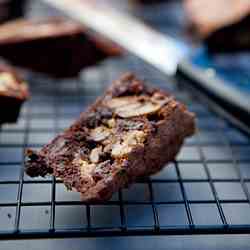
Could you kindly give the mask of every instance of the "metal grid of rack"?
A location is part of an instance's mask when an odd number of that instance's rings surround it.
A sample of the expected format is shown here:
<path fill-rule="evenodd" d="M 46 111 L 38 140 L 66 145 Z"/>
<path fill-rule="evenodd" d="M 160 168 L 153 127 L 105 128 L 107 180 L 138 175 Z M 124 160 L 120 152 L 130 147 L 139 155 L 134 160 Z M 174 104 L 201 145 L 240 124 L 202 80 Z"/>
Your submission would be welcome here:
<path fill-rule="evenodd" d="M 118 236 L 137 235 L 203 234 L 250 233 L 250 138 L 242 134 L 210 109 L 206 100 L 196 91 L 187 91 L 185 82 L 176 83 L 174 79 L 170 79 L 132 55 L 128 55 L 122 58 L 109 60 L 98 66 L 83 71 L 79 79 L 57 81 L 33 74 L 27 76 L 31 89 L 32 99 L 24 105 L 18 124 L 2 126 L 0 134 L 0 239 L 26 238 Z M 39 149 L 46 143 L 75 120 L 88 104 L 94 100 L 112 80 L 116 78 L 124 71 L 133 71 L 139 76 L 172 93 L 180 100 L 188 105 L 189 109 L 197 114 L 198 131 L 196 135 L 187 140 L 176 160 L 158 174 L 147 179 L 140 180 L 128 189 L 120 190 L 109 202 L 96 204 L 86 204 L 81 201 L 78 193 L 68 191 L 60 181 L 52 177 L 30 179 L 24 172 L 23 165 L 25 148 Z M 169 15 L 160 15 L 164 8 L 157 8 L 156 12 L 152 9 L 142 10 L 140 17 L 143 13 L 146 19 L 150 21 L 162 31 L 175 35 L 175 30 L 165 29 L 166 21 L 170 22 Z"/>
<path fill-rule="evenodd" d="M 124 58 L 110 60 L 96 67 L 84 71 L 80 80 L 60 81 L 55 81 L 34 75 L 28 77 L 31 84 L 32 99 L 24 106 L 18 123 L 14 125 L 4 125 L 1 130 L 0 142 L 0 238 L 66 237 L 83 236 L 140 235 L 152 235 L 222 233 L 250 233 L 250 139 L 233 128 L 229 124 L 206 107 L 206 103 L 193 93 L 191 94 L 170 79 L 153 69 L 136 58 L 128 55 Z M 94 98 L 101 93 L 107 84 L 120 75 L 124 68 L 135 72 L 141 77 L 175 94 L 177 98 L 187 104 L 190 110 L 196 112 L 199 130 L 195 136 L 187 140 L 176 160 L 158 174 L 147 179 L 142 179 L 128 189 L 122 190 L 106 203 L 92 204 L 85 204 L 81 202 L 77 193 L 67 191 L 61 182 L 51 177 L 31 179 L 23 171 L 24 152 L 26 148 L 39 148 L 50 140 L 57 133 L 65 129 Z"/>

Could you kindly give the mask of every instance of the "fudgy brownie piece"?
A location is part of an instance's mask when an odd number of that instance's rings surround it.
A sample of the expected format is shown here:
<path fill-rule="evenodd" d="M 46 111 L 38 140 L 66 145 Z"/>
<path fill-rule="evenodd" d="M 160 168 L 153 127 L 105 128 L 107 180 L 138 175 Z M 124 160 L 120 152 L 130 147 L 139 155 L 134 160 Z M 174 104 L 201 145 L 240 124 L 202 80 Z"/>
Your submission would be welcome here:
<path fill-rule="evenodd" d="M 250 0 L 210 0 L 209 1 L 203 0 L 185 0 L 185 5 L 187 12 L 187 14 L 191 24 L 191 28 L 200 38 L 204 40 L 207 45 L 209 50 L 216 52 L 222 52 L 242 50 L 250 50 Z"/>
<path fill-rule="evenodd" d="M 116 56 L 121 54 L 122 50 L 117 46 L 101 37 L 91 34 L 84 28 L 80 25 L 72 21 L 63 19 L 58 17 L 53 17 L 43 20 L 28 20 L 22 19 L 6 23 L 0 26 L 0 56 L 6 59 L 14 65 L 30 69 L 37 72 L 45 73 L 54 77 L 74 77 L 85 67 L 93 65 L 110 56 Z"/>
<path fill-rule="evenodd" d="M 188 112 L 185 106 L 177 101 L 170 95 L 158 89 L 148 87 L 132 74 L 126 74 L 112 84 L 105 94 L 101 97 L 68 129 L 59 135 L 39 152 L 27 151 L 26 173 L 31 176 L 44 176 L 49 173 L 61 179 L 68 188 L 80 192 L 83 201 L 102 201 L 110 199 L 113 193 L 135 181 L 139 177 L 148 176 L 161 170 L 167 162 L 174 160 L 185 138 L 193 134 L 195 130 L 195 119 L 194 114 Z"/>
<path fill-rule="evenodd" d="M 9 123 L 14 122 L 17 120 L 20 110 L 22 104 L 29 96 L 27 84 L 17 75 L 15 71 L 9 67 L 5 65 L 0 64 L 0 120 L 0 124 L 5 123 Z"/>

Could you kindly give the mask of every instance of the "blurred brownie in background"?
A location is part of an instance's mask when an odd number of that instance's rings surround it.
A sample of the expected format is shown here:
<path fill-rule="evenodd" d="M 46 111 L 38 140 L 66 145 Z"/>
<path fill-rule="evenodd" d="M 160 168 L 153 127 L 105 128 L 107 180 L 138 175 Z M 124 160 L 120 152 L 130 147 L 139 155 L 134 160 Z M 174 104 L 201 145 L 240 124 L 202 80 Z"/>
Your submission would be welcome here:
<path fill-rule="evenodd" d="M 120 55 L 122 51 L 121 49 L 112 43 L 102 38 L 95 35 L 90 35 L 87 30 L 75 22 L 57 17 L 51 17 L 44 20 L 28 20 L 22 19 L 6 23 L 0 26 L 0 57 L 2 57 L 14 65 L 30 69 L 36 72 L 44 73 L 54 77 L 74 77 L 85 67 L 93 65 L 108 57 Z"/>
<path fill-rule="evenodd" d="M 154 4 L 168 1 L 166 0 L 134 0 L 132 1 L 137 2 L 143 4 Z"/>
<path fill-rule="evenodd" d="M 222 52 L 242 50 L 250 50 L 250 1 L 248 0 L 185 0 L 185 7 L 192 29 L 198 37 L 205 41 L 210 51 L 218 52 Z"/>
<path fill-rule="evenodd" d="M 0 64 L 0 120 L 0 124 L 5 123 L 9 123 L 16 122 L 17 119 L 23 102 L 27 100 L 29 96 L 28 87 L 24 80 L 23 81 L 12 68 L 3 64 Z"/>
<path fill-rule="evenodd" d="M 13 19 L 21 17 L 24 15 L 24 11 L 26 0 L 0 0 L 0 23 Z"/>

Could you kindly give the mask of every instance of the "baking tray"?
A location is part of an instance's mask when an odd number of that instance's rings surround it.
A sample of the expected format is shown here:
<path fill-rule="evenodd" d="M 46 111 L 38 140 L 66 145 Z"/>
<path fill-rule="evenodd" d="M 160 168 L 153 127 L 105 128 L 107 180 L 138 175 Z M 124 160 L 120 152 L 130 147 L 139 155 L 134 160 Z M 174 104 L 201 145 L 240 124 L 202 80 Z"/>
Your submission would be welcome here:
<path fill-rule="evenodd" d="M 250 139 L 232 126 L 218 114 L 218 107 L 205 98 L 195 89 L 190 89 L 189 84 L 184 81 L 169 78 L 134 56 L 128 54 L 123 57 L 108 60 L 96 66 L 83 71 L 79 79 L 61 80 L 55 80 L 29 73 L 27 77 L 31 87 L 32 98 L 24 106 L 17 124 L 2 126 L 0 136 L 0 239 L 35 238 L 78 237 L 92 237 L 142 235 L 226 234 L 250 233 Z M 86 204 L 80 201 L 79 193 L 67 191 L 61 182 L 52 177 L 31 179 L 23 172 L 24 152 L 26 148 L 39 149 L 57 134 L 70 125 L 79 115 L 97 96 L 101 94 L 107 85 L 126 71 L 133 71 L 139 76 L 170 92 L 187 105 L 197 116 L 198 131 L 195 136 L 187 140 L 176 160 L 158 174 L 149 178 L 140 180 L 129 188 L 121 190 L 108 202 L 95 204 Z M 160 26 L 162 22 L 158 20 L 154 24 Z"/>

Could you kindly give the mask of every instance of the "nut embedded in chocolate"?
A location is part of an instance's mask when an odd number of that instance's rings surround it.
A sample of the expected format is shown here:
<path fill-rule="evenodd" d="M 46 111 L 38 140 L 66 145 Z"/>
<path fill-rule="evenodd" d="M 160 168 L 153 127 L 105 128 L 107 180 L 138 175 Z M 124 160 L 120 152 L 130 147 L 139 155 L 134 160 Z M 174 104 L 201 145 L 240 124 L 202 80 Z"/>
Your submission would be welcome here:
<path fill-rule="evenodd" d="M 114 110 L 114 113 L 118 115 L 119 117 L 126 118 L 136 117 L 144 115 L 148 115 L 154 113 L 155 113 L 164 105 L 168 102 L 169 102 L 169 98 L 167 97 L 163 98 L 159 95 L 158 97 L 154 95 L 150 98 L 146 97 L 142 98 L 134 97 L 128 96 L 130 97 L 124 97 L 114 98 L 110 100 L 107 101 L 106 105 L 110 108 Z"/>
<path fill-rule="evenodd" d="M 93 141 L 98 142 L 105 140 L 110 134 L 111 133 L 109 128 L 108 128 L 104 126 L 100 126 L 96 128 L 91 130 L 89 134 L 90 137 Z"/>

